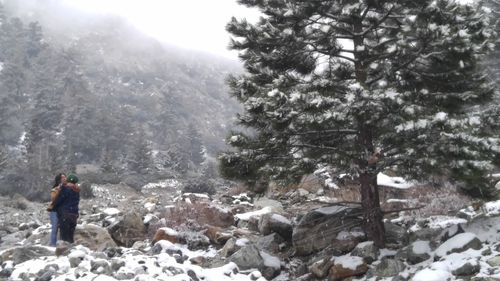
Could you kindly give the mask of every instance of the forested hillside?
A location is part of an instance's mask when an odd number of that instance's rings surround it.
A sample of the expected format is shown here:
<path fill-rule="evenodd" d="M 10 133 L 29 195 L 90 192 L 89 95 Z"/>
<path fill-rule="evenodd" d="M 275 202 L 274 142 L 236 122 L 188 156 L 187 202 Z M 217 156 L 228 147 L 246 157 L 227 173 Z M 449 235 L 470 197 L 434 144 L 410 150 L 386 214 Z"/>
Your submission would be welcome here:
<path fill-rule="evenodd" d="M 228 98 L 224 81 L 229 72 L 239 71 L 237 63 L 219 58 L 166 47 L 130 27 L 126 22 L 118 18 L 105 17 L 83 18 L 92 24 L 57 15 L 51 7 L 35 7 L 30 11 L 20 10 L 17 1 L 5 1 L 0 8 L 0 149 L 1 181 L 0 190 L 4 193 L 14 189 L 18 192 L 35 194 L 40 188 L 46 189 L 54 174 L 60 171 L 71 171 L 79 164 L 94 164 L 101 172 L 121 178 L 126 175 L 134 174 L 181 177 L 191 172 L 198 173 L 209 165 L 209 158 L 223 147 L 228 124 L 238 108 L 236 102 Z M 56 6 L 57 1 L 48 2 Z"/>

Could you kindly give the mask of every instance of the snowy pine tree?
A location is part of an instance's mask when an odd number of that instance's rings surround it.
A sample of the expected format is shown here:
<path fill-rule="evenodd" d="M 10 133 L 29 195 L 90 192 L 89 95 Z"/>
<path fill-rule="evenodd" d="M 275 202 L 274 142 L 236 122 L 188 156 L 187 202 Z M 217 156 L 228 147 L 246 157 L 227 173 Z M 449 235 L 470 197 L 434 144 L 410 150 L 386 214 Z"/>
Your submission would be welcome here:
<path fill-rule="evenodd" d="M 7 149 L 2 145 L 0 145 L 0 171 L 2 171 L 7 167 L 8 161 L 8 156 Z"/>
<path fill-rule="evenodd" d="M 471 5 L 462 5 L 450 0 L 382 0 L 378 1 L 358 0 L 315 1 L 293 0 L 238 0 L 243 5 L 259 8 L 264 15 L 256 24 L 234 19 L 226 27 L 234 37 L 231 48 L 240 52 L 246 71 L 243 75 L 231 78 L 229 83 L 234 96 L 244 105 L 244 113 L 239 116 L 239 125 L 249 128 L 250 133 L 234 132 L 227 140 L 237 150 L 220 155 L 221 171 L 226 178 L 247 179 L 250 183 L 260 179 L 270 179 L 276 182 L 298 181 L 303 175 L 326 167 L 340 173 L 349 172 L 358 176 L 368 236 L 379 246 L 384 245 L 383 213 L 380 207 L 376 177 L 378 173 L 390 168 L 402 175 L 423 179 L 433 174 L 466 178 L 475 178 L 485 174 L 492 166 L 491 157 L 500 153 L 499 138 L 488 134 L 484 128 L 495 121 L 485 117 L 474 106 L 487 103 L 492 99 L 493 91 L 478 63 L 478 59 L 493 48 L 491 42 L 493 35 L 488 11 Z"/>
<path fill-rule="evenodd" d="M 490 70 L 492 75 L 492 79 L 494 79 L 498 88 L 500 84 L 500 38 L 498 35 L 500 32 L 500 0 L 485 0 L 485 5 L 490 8 L 492 13 L 495 20 L 493 23 L 496 34 L 497 32 L 497 37 L 495 41 L 495 48 L 493 53 L 488 57 L 487 64 Z"/>
<path fill-rule="evenodd" d="M 202 142 L 202 138 L 200 133 L 193 124 L 189 124 L 187 133 L 187 137 L 189 142 L 189 148 L 190 160 L 194 165 L 198 167 L 202 164 L 205 159 L 203 143 Z"/>

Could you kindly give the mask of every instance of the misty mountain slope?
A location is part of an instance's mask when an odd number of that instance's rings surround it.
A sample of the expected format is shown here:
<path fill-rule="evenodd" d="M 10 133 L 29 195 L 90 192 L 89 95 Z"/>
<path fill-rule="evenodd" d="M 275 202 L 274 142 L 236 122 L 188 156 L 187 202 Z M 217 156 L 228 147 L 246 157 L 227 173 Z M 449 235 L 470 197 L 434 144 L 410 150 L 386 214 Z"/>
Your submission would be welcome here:
<path fill-rule="evenodd" d="M 121 28 L 113 23 L 112 27 L 106 26 L 97 31 L 72 41 L 70 48 L 80 50 L 85 59 L 81 61 L 83 68 L 88 77 L 98 78 L 89 80 L 89 85 L 95 94 L 105 99 L 111 104 L 116 101 L 121 106 L 130 106 L 136 113 L 138 118 L 147 118 L 146 114 L 154 117 L 151 124 L 157 126 L 162 124 L 153 124 L 159 121 L 164 125 L 171 126 L 174 122 L 184 127 L 193 122 L 207 140 L 212 151 L 221 147 L 220 141 L 225 131 L 224 127 L 236 112 L 237 104 L 227 96 L 224 81 L 225 77 L 231 72 L 237 71 L 237 65 L 229 62 L 219 61 L 215 57 L 205 58 L 190 54 L 167 50 L 152 39 L 128 32 L 115 32 Z M 164 119 L 168 112 L 171 118 Z"/>
<path fill-rule="evenodd" d="M 203 170 L 202 163 L 205 158 L 215 156 L 225 145 L 223 140 L 234 117 L 240 106 L 227 95 L 225 80 L 228 74 L 240 71 L 238 63 L 225 59 L 165 46 L 133 29 L 122 19 L 110 17 L 94 17 L 89 25 L 75 19 L 75 24 L 49 9 L 21 13 L 9 6 L 9 1 L 4 1 L 5 7 L 0 7 L 0 102 L 0 156 L 8 154 L 9 161 L 3 163 L 0 172 L 3 192 L 15 189 L 21 193 L 30 192 L 48 183 L 55 172 L 73 170 L 77 164 L 93 163 L 103 171 L 119 175 L 132 173 L 149 174 L 168 170 L 169 175 Z M 48 1 L 54 5 L 59 1 Z M 49 23 L 57 26 L 45 26 Z"/>

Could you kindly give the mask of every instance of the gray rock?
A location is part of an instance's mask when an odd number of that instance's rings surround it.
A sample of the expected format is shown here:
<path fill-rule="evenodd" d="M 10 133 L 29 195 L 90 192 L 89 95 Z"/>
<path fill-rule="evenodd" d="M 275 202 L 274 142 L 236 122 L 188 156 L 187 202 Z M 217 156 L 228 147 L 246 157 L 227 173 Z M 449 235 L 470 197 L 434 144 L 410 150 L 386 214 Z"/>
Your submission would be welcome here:
<path fill-rule="evenodd" d="M 91 267 L 90 271 L 95 274 L 112 276 L 112 272 L 110 264 L 107 260 L 99 259 L 95 259 L 97 260 L 92 260 L 90 261 Z"/>
<path fill-rule="evenodd" d="M 412 265 L 422 262 L 430 258 L 429 252 L 431 252 L 430 241 L 416 241 L 409 245 L 399 250 L 397 254 L 396 253 L 396 258 L 407 262 Z"/>
<path fill-rule="evenodd" d="M 334 263 L 332 259 L 328 257 L 314 263 L 310 266 L 309 267 L 309 271 L 317 278 L 322 278 L 326 277 L 330 268 Z"/>
<path fill-rule="evenodd" d="M 55 274 L 55 272 L 53 271 L 46 271 L 41 274 L 39 272 L 39 276 L 36 277 L 38 278 L 35 278 L 35 281 L 50 281 L 53 277 Z"/>
<path fill-rule="evenodd" d="M 352 251 L 359 243 L 359 239 L 353 238 L 351 239 L 341 239 L 343 240 L 338 239 L 334 239 L 328 249 L 329 250 L 331 251 L 332 255 L 336 256 L 340 256 L 348 253 Z"/>
<path fill-rule="evenodd" d="M 225 245 L 223 247 L 220 251 L 220 255 L 223 257 L 227 257 L 233 254 L 238 250 L 241 248 L 235 244 L 237 240 L 234 238 L 230 238 L 230 239 L 226 241 Z"/>
<path fill-rule="evenodd" d="M 133 279 L 136 275 L 134 272 L 120 271 L 117 272 L 113 274 L 114 275 L 112 276 L 118 280 L 129 280 Z"/>
<path fill-rule="evenodd" d="M 235 263 L 239 268 L 244 270 L 246 269 L 250 269 L 254 268 L 259 269 L 264 267 L 264 261 L 257 247 L 251 244 L 245 246 L 239 250 L 229 257 L 229 260 Z"/>
<path fill-rule="evenodd" d="M 17 264 L 33 259 L 40 257 L 47 256 L 53 256 L 55 252 L 45 247 L 39 246 L 22 246 L 20 247 L 16 247 L 8 249 L 1 253 L 1 259 L 5 261 L 6 260 L 13 260 L 15 264 Z"/>
<path fill-rule="evenodd" d="M 409 234 L 409 241 L 412 242 L 420 240 L 425 241 L 439 241 L 439 238 L 438 238 L 442 231 L 442 229 L 430 228 L 424 228 L 419 230 L 418 230 Z"/>
<path fill-rule="evenodd" d="M 452 274 L 456 276 L 470 276 L 475 274 L 479 272 L 480 270 L 480 266 L 478 262 L 472 262 L 474 263 L 468 262 L 467 263 L 452 271 Z"/>
<path fill-rule="evenodd" d="M 451 238 L 439 246 L 435 251 L 435 258 L 436 260 L 443 256 L 447 255 L 451 253 L 456 253 L 465 251 L 469 249 L 473 249 L 478 250 L 482 248 L 482 242 L 478 239 L 476 235 L 472 233 L 461 233 Z M 466 240 L 470 241 L 466 243 L 460 242 L 466 239 Z"/>
<path fill-rule="evenodd" d="M 487 263 L 492 267 L 500 267 L 500 256 L 496 256 L 494 257 L 493 257 L 487 260 Z"/>
<path fill-rule="evenodd" d="M 388 244 L 399 245 L 407 245 L 409 241 L 409 235 L 406 229 L 406 228 L 397 225 L 389 222 L 385 222 L 384 225 L 386 236 L 385 236 L 387 245 Z"/>
<path fill-rule="evenodd" d="M 310 254 L 324 249 L 330 246 L 332 241 L 335 239 L 338 233 L 344 230 L 348 231 L 353 228 L 360 226 L 363 222 L 363 210 L 358 206 L 354 206 L 332 205 L 334 206 L 319 208 L 311 211 L 303 216 L 293 230 L 292 239 L 293 245 L 295 249 L 295 255 L 302 256 Z"/>
<path fill-rule="evenodd" d="M 198 232 L 190 231 L 186 231 L 184 232 L 180 232 L 179 234 L 180 242 L 186 244 L 187 244 L 189 250 L 193 250 L 192 251 L 201 249 L 205 249 L 210 245 L 210 241 L 208 237 Z"/>
<path fill-rule="evenodd" d="M 373 241 L 369 241 L 358 244 L 351 253 L 352 256 L 357 256 L 362 257 L 365 262 L 367 263 L 371 263 L 376 260 L 377 260 L 378 257 L 380 252 L 378 248 L 374 245 Z"/>
<path fill-rule="evenodd" d="M 257 241 L 255 241 L 255 245 L 261 250 L 265 250 L 272 253 L 276 253 L 280 251 L 280 244 L 281 244 L 286 241 L 277 233 L 272 233 L 272 234 L 265 236 L 257 238 Z"/>
<path fill-rule="evenodd" d="M 187 272 L 187 274 L 191 279 L 193 281 L 198 281 L 200 280 L 197 276 L 195 272 L 193 270 L 189 269 Z"/>
<path fill-rule="evenodd" d="M 255 200 L 253 204 L 257 208 L 271 207 L 272 210 L 277 211 L 283 211 L 283 206 L 281 202 L 264 197 L 263 197 Z"/>
<path fill-rule="evenodd" d="M 473 277 L 469 280 L 472 281 L 499 281 L 499 279 L 495 277 L 486 277 L 483 276 L 479 277 Z"/>
<path fill-rule="evenodd" d="M 117 258 L 112 258 L 110 264 L 111 269 L 113 272 L 117 272 L 121 267 L 125 266 L 125 261 Z"/>
<path fill-rule="evenodd" d="M 77 267 L 82 261 L 83 260 L 79 257 L 70 257 L 69 259 L 70 267 L 73 268 Z"/>
<path fill-rule="evenodd" d="M 117 247 L 116 243 L 112 238 L 107 229 L 93 224 L 86 224 L 84 225 L 78 225 L 75 231 L 75 243 L 86 247 L 94 251 L 103 251 L 108 248 Z"/>
<path fill-rule="evenodd" d="M 137 212 L 131 211 L 123 215 L 123 218 L 115 222 L 108 227 L 108 230 L 113 240 L 121 246 L 130 247 L 137 241 L 144 240 L 147 238 L 147 229 L 143 222 L 142 218 Z"/>
<path fill-rule="evenodd" d="M 272 233 L 277 233 L 287 240 L 291 240 L 292 236 L 293 228 L 291 222 L 286 218 L 278 214 L 270 213 L 261 216 L 258 223 L 258 228 L 260 233 L 264 235 L 268 235 Z"/>
<path fill-rule="evenodd" d="M 167 266 L 169 267 L 164 267 L 162 268 L 162 272 L 167 273 L 171 273 L 173 275 L 177 275 L 185 273 L 183 269 L 171 266 Z"/>
<path fill-rule="evenodd" d="M 384 278 L 396 276 L 401 272 L 405 270 L 406 267 L 404 263 L 398 260 L 392 259 L 382 259 L 382 261 L 376 266 L 374 271 L 374 275 L 380 278 Z"/>
<path fill-rule="evenodd" d="M 279 275 L 281 271 L 281 262 L 279 258 L 275 256 L 273 256 L 268 253 L 264 251 L 260 251 L 260 254 L 263 259 L 264 263 L 264 264 L 263 268 L 259 268 L 262 273 L 262 274 L 267 280 L 271 280 L 275 277 Z"/>
<path fill-rule="evenodd" d="M 123 251 L 122 248 L 116 247 L 107 247 L 104 252 L 107 256 L 108 258 L 119 257 L 123 255 Z"/>
<path fill-rule="evenodd" d="M 439 236 L 439 240 L 442 242 L 444 242 L 453 237 L 461 233 L 464 233 L 464 231 L 461 225 L 459 224 L 455 225 L 453 225 L 443 230 Z"/>
<path fill-rule="evenodd" d="M 401 275 L 398 275 L 394 277 L 390 280 L 393 281 L 408 281 L 409 279 L 409 277 L 405 277 Z"/>
<path fill-rule="evenodd" d="M 0 277 L 4 277 L 6 278 L 10 277 L 14 269 L 15 268 L 4 268 L 0 270 Z"/>

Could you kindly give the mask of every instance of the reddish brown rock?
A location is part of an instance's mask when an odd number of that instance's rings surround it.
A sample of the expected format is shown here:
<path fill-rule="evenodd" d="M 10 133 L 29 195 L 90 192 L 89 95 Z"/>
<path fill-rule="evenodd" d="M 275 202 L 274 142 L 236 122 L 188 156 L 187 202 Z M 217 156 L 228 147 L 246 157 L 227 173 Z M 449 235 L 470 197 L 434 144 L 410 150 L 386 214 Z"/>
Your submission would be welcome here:
<path fill-rule="evenodd" d="M 174 243 L 179 243 L 179 237 L 177 231 L 174 230 L 170 228 L 165 227 L 163 228 L 159 228 L 156 232 L 152 241 L 152 244 L 154 244 L 158 241 L 162 240 L 166 240 L 171 242 Z"/>
<path fill-rule="evenodd" d="M 233 237 L 230 233 L 219 227 L 210 225 L 207 225 L 204 234 L 208 237 L 211 242 L 217 244 L 222 245 L 226 243 L 229 239 Z"/>
<path fill-rule="evenodd" d="M 357 265 L 355 269 L 351 268 L 345 267 L 340 263 L 337 263 L 332 266 L 329 271 L 328 281 L 338 281 L 342 280 L 346 278 L 357 276 L 365 274 L 368 270 L 368 266 L 366 263 L 362 262 Z"/>

